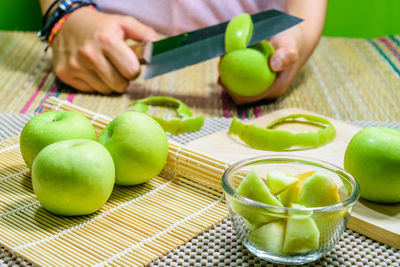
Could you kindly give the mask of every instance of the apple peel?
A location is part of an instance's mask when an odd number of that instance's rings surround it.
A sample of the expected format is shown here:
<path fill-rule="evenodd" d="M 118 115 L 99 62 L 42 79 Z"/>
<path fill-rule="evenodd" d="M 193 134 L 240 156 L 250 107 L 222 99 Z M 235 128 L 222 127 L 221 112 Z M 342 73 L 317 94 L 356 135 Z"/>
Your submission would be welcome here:
<path fill-rule="evenodd" d="M 277 119 L 273 121 L 264 128 L 256 125 L 247 125 L 241 122 L 238 118 L 234 117 L 229 129 L 228 134 L 232 134 L 236 135 L 245 143 L 251 147 L 256 149 L 265 150 L 280 151 L 289 149 L 293 147 L 317 148 L 333 140 L 336 135 L 336 131 L 333 125 L 326 119 L 318 116 L 307 114 L 292 114 Z M 294 133 L 287 130 L 276 130 L 272 128 L 276 125 L 291 121 L 295 121 L 299 118 L 302 118 L 309 122 L 320 125 L 324 125 L 324 127 L 315 132 L 304 132 Z"/>
<path fill-rule="evenodd" d="M 225 33 L 225 49 L 227 53 L 232 52 L 230 51 L 245 49 L 250 41 L 253 33 L 253 24 L 250 14 L 244 13 L 233 18 L 228 24 Z"/>
<path fill-rule="evenodd" d="M 141 112 L 149 115 L 159 123 L 164 130 L 170 133 L 175 135 L 180 134 L 187 132 L 194 132 L 200 130 L 204 123 L 204 117 L 201 115 L 193 116 L 188 106 L 181 101 L 173 97 L 157 96 L 142 99 L 136 100 L 130 103 L 129 106 L 133 106 L 133 111 Z M 175 111 L 178 118 L 168 119 L 163 118 L 148 114 L 149 109 L 148 105 L 153 106 L 157 106 L 172 107 Z"/>

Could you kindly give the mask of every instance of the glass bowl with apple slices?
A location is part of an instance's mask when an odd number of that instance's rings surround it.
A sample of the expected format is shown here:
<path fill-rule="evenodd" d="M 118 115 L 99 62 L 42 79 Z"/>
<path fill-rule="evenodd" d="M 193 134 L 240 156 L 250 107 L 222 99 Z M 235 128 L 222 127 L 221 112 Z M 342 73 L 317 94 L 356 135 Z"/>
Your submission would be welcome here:
<path fill-rule="evenodd" d="M 260 258 L 274 263 L 295 264 L 302 264 L 313 261 L 327 254 L 339 240 L 349 220 L 352 207 L 359 197 L 359 186 L 353 177 L 341 168 L 321 160 L 300 156 L 272 156 L 255 157 L 240 161 L 227 168 L 222 177 L 222 185 L 232 223 L 238 237 L 249 251 Z"/>

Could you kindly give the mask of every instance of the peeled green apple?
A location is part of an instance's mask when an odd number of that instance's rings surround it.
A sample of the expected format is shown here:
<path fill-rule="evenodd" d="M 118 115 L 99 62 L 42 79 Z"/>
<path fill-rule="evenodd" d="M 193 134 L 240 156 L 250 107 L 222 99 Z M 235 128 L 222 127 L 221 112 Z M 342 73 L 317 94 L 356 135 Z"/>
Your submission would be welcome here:
<path fill-rule="evenodd" d="M 266 41 L 263 41 L 249 48 L 232 51 L 223 56 L 219 64 L 219 70 L 221 79 L 225 87 L 236 94 L 242 96 L 254 96 L 266 91 L 275 80 L 275 73 L 270 70 L 268 61 L 270 56 L 272 55 L 274 51 L 272 46 Z"/>
<path fill-rule="evenodd" d="M 388 203 L 400 202 L 400 131 L 398 130 L 386 127 L 370 127 L 361 130 L 351 139 L 346 149 L 344 160 L 344 166 L 345 170 L 352 174 L 359 184 L 360 188 L 360 196 L 365 199 L 377 202 Z"/>
<path fill-rule="evenodd" d="M 48 111 L 34 116 L 24 127 L 20 136 L 20 148 L 22 156 L 28 168 L 32 169 L 32 164 L 38 154 L 43 148 L 52 143 L 63 140 L 72 139 L 88 139 L 95 140 L 96 137 L 94 129 L 90 121 L 83 115 L 79 113 L 71 111 Z"/>
<path fill-rule="evenodd" d="M 165 132 L 157 122 L 149 116 L 143 113 L 137 112 L 126 112 L 116 117 L 111 123 L 104 128 L 99 137 L 98 141 L 108 149 L 113 158 L 116 170 L 116 184 L 121 185 L 133 185 L 143 183 L 154 177 L 160 173 L 166 163 L 168 152 L 168 140 Z"/>
<path fill-rule="evenodd" d="M 114 183 L 115 173 L 114 163 L 110 154 L 102 145 L 95 141 L 84 139 L 74 139 L 56 142 L 47 146 L 39 152 L 32 166 L 32 178 L 33 190 L 41 204 L 47 210 L 56 214 L 65 216 L 86 215 L 94 212 L 102 207 L 109 197 L 112 191 Z"/>

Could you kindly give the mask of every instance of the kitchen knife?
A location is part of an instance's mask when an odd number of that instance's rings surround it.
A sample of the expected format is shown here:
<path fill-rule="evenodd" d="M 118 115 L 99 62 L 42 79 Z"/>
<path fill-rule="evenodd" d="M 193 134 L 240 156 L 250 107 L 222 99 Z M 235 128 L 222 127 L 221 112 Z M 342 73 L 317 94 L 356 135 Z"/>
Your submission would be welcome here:
<path fill-rule="evenodd" d="M 225 31 L 229 21 L 219 24 L 167 38 L 154 42 L 145 42 L 134 46 L 133 48 L 141 63 L 147 64 L 145 72 L 144 79 L 148 79 L 169 72 L 205 61 L 225 54 Z M 251 15 L 254 25 L 252 38 L 249 43 L 250 46 L 268 38 L 297 24 L 303 20 L 278 10 L 268 10 Z"/>

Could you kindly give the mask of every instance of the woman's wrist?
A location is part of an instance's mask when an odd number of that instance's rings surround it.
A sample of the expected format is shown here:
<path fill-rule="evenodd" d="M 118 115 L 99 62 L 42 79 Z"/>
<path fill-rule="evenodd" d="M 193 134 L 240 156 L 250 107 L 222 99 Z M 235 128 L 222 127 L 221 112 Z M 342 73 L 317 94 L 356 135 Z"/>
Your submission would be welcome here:
<path fill-rule="evenodd" d="M 82 8 L 87 7 L 96 8 L 97 10 L 97 5 L 90 0 L 65 0 L 61 1 L 57 0 L 50 4 L 43 17 L 42 27 L 38 34 L 42 41 L 48 41 L 50 45 L 55 35 L 61 28 L 64 22 L 70 13 Z"/>

